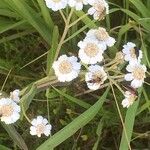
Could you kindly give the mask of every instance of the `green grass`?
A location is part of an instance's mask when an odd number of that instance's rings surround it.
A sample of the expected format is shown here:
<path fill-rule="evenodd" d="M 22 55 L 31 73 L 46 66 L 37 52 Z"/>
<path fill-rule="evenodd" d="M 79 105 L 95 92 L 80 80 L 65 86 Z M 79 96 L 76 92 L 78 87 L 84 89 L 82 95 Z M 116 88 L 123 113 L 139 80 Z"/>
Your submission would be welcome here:
<path fill-rule="evenodd" d="M 135 42 L 142 50 L 144 55 L 143 62 L 147 67 L 149 72 L 150 66 L 150 1 L 148 0 L 123 0 L 109 1 L 110 9 L 110 13 L 103 21 L 94 21 L 91 16 L 86 16 L 76 23 L 74 21 L 85 14 L 85 11 L 73 11 L 72 18 L 68 19 L 68 23 L 74 22 L 68 32 L 64 33 L 64 38 L 62 39 L 63 32 L 65 27 L 64 21 L 59 12 L 53 12 L 47 8 L 43 0 L 1 0 L 0 4 L 0 84 L 3 88 L 4 81 L 7 77 L 8 73 L 10 73 L 3 90 L 6 94 L 17 88 L 21 89 L 21 105 L 23 109 L 20 120 L 13 125 L 6 125 L 0 121 L 0 150 L 7 150 L 11 149 L 16 150 L 22 149 L 27 150 L 45 150 L 49 149 L 80 150 L 100 150 L 109 150 L 117 149 L 121 150 L 136 149 L 150 149 L 149 135 L 150 118 L 149 114 L 150 108 L 150 98 L 149 85 L 145 83 L 139 90 L 139 96 L 137 101 L 128 109 L 122 109 L 121 102 L 123 97 L 115 85 L 110 87 L 106 87 L 94 92 L 88 90 L 84 82 L 83 76 L 70 83 L 61 84 L 57 82 L 52 67 L 53 61 L 57 59 L 58 55 L 65 54 L 72 54 L 77 55 L 78 51 L 77 42 L 83 39 L 86 33 L 89 29 L 101 26 L 106 28 L 111 36 L 115 37 L 117 42 L 114 47 L 109 49 L 106 57 L 112 60 L 116 52 L 122 49 L 122 45 L 128 41 Z M 46 137 L 38 138 L 29 134 L 29 129 L 30 125 L 26 119 L 26 114 L 29 119 L 35 118 L 38 114 L 48 118 L 53 127 L 51 137 Z M 68 8 L 62 11 L 67 17 L 71 10 Z M 146 73 L 146 82 L 150 83 L 149 77 L 150 73 Z M 60 44 L 61 38 L 63 42 Z"/>

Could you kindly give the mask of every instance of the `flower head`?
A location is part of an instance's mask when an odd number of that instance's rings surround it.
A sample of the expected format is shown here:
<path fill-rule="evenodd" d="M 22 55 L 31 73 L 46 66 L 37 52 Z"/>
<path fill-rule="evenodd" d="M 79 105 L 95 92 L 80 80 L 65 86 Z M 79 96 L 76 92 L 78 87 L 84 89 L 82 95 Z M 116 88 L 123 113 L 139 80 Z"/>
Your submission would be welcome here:
<path fill-rule="evenodd" d="M 9 98 L 4 98 L 0 99 L 0 109 L 1 121 L 3 121 L 7 124 L 10 124 L 15 122 L 20 118 L 20 114 L 19 114 L 21 110 L 20 106 L 15 103 L 14 101 Z"/>
<path fill-rule="evenodd" d="M 84 41 L 80 41 L 78 44 L 79 49 L 80 47 L 78 55 L 82 62 L 86 64 L 96 64 L 97 62 L 101 62 L 103 59 L 103 55 L 102 55 L 105 49 L 105 47 L 103 45 L 99 44 L 99 42 L 95 40 L 85 39 Z"/>
<path fill-rule="evenodd" d="M 20 99 L 19 96 L 20 92 L 21 91 L 17 89 L 12 92 L 10 92 L 10 99 L 11 99 L 17 103 L 19 103 Z"/>
<path fill-rule="evenodd" d="M 125 76 L 125 80 L 127 81 L 131 81 L 131 85 L 133 88 L 137 88 L 141 87 L 144 81 L 145 76 L 146 78 L 145 74 L 146 70 L 147 70 L 145 65 L 142 65 L 137 62 L 131 62 L 133 63 L 129 63 L 129 64 L 126 68 L 126 69 L 129 73 L 128 72 Z"/>
<path fill-rule="evenodd" d="M 76 10 L 82 10 L 83 9 L 83 5 L 87 5 L 87 3 L 88 5 L 87 0 L 69 0 L 68 3 L 69 6 L 71 7 L 75 7 Z"/>
<path fill-rule="evenodd" d="M 124 95 L 125 97 L 125 98 L 122 102 L 122 104 L 124 108 L 127 107 L 127 108 L 132 105 L 135 100 L 136 100 L 137 96 L 136 95 L 131 93 L 132 92 L 126 91 Z"/>
<path fill-rule="evenodd" d="M 85 40 L 86 39 L 91 39 L 96 40 L 100 43 L 98 44 L 102 44 L 105 48 L 106 50 L 107 46 L 110 47 L 114 45 L 116 41 L 115 40 L 114 38 L 110 37 L 108 33 L 105 28 L 100 27 L 97 29 L 92 29 L 87 32 Z"/>
<path fill-rule="evenodd" d="M 90 66 L 89 66 L 88 70 L 90 71 L 88 72 L 87 72 L 85 76 L 85 80 L 89 89 L 94 90 L 95 90 L 99 89 L 100 85 L 104 83 L 104 82 L 107 78 L 107 75 L 103 68 L 104 67 L 102 67 L 98 65 L 92 65 Z"/>
<path fill-rule="evenodd" d="M 103 19 L 106 13 L 107 15 L 109 12 L 109 8 L 108 3 L 104 0 L 88 0 L 88 2 L 92 7 L 88 10 L 88 14 L 93 15 L 93 18 L 96 20 Z"/>
<path fill-rule="evenodd" d="M 52 66 L 55 72 L 56 76 L 57 76 L 59 81 L 63 82 L 68 81 L 68 82 L 71 81 L 77 77 L 80 71 L 81 65 L 78 61 L 77 63 L 77 58 L 74 56 L 68 57 L 65 55 L 63 55 L 59 57 L 58 60 L 53 63 L 53 66 Z"/>
<path fill-rule="evenodd" d="M 59 11 L 57 10 L 63 9 L 67 6 L 68 0 L 45 0 L 46 4 L 46 6 L 54 11 Z"/>
<path fill-rule="evenodd" d="M 30 134 L 33 135 L 38 135 L 36 136 L 41 137 L 42 134 L 46 134 L 44 135 L 49 136 L 51 133 L 52 126 L 47 122 L 49 121 L 41 116 L 37 116 L 37 118 L 32 120 L 31 124 L 33 125 L 30 127 Z"/>
<path fill-rule="evenodd" d="M 142 57 L 142 51 L 137 49 L 135 44 L 131 42 L 128 42 L 127 44 L 123 46 L 123 50 L 122 50 L 125 56 L 124 59 L 127 61 L 131 62 L 132 61 L 136 61 L 140 62 Z M 138 57 L 137 55 L 138 52 Z"/>

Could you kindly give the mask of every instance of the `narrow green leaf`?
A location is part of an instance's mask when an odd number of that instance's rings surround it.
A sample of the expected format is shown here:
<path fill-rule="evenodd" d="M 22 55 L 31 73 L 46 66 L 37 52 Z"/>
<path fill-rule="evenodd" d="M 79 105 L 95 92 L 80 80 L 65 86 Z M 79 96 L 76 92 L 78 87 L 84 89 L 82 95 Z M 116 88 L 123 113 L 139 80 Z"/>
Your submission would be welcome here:
<path fill-rule="evenodd" d="M 137 101 L 133 103 L 133 105 L 129 107 L 126 113 L 125 122 L 125 126 L 127 134 L 128 140 L 130 143 L 133 131 L 133 128 L 136 115 L 137 110 L 139 103 L 139 101 L 141 97 L 142 89 L 140 89 L 139 94 L 138 100 Z M 128 144 L 125 134 L 124 129 L 123 131 L 120 145 L 119 150 L 128 150 Z"/>
<path fill-rule="evenodd" d="M 3 16 L 15 18 L 19 17 L 16 15 L 17 14 L 7 9 L 0 9 L 0 15 Z"/>
<path fill-rule="evenodd" d="M 120 30 L 119 30 L 117 43 L 116 44 L 118 48 L 119 46 L 120 45 L 122 40 L 122 36 L 126 33 L 128 32 L 126 31 L 129 31 L 133 26 L 133 24 L 129 22 L 128 24 L 121 26 Z"/>
<path fill-rule="evenodd" d="M 33 84 L 31 88 L 27 93 L 27 94 L 24 95 L 20 100 L 21 104 L 23 107 L 24 111 L 26 111 L 28 109 L 31 102 L 36 93 L 37 90 L 35 85 Z"/>
<path fill-rule="evenodd" d="M 150 12 L 142 2 L 141 0 L 130 0 L 130 1 L 138 10 L 143 16 L 143 17 L 148 18 L 146 17 L 150 17 Z"/>
<path fill-rule="evenodd" d="M 86 109 L 88 109 L 91 105 L 83 101 L 69 95 L 53 87 L 55 90 L 56 91 L 60 94 L 67 98 L 69 100 L 73 102 Z"/>
<path fill-rule="evenodd" d="M 98 150 L 99 140 L 100 142 L 102 130 L 104 125 L 104 120 L 103 119 L 105 118 L 102 118 L 99 123 L 96 131 L 97 136 L 98 136 L 96 141 L 92 149 L 93 150 Z"/>
<path fill-rule="evenodd" d="M 11 150 L 11 149 L 3 145 L 0 145 L 0 150 Z"/>
<path fill-rule="evenodd" d="M 142 112 L 147 109 L 148 109 L 149 113 L 150 111 L 150 100 L 144 88 L 143 90 L 143 94 L 145 98 L 146 102 L 141 106 L 139 108 L 136 114 L 137 117 L 141 112 Z"/>
<path fill-rule="evenodd" d="M 58 44 L 59 35 L 59 31 L 57 26 L 55 26 L 53 30 L 53 32 L 52 39 L 51 44 L 52 42 L 51 47 L 48 53 L 47 58 L 47 74 L 48 76 L 51 70 L 51 67 L 54 60 L 55 55 Z"/>
<path fill-rule="evenodd" d="M 87 23 L 88 25 L 88 27 L 91 28 L 96 28 L 97 27 L 93 20 L 90 19 L 89 16 L 87 16 L 82 19 L 82 20 L 86 26 Z M 75 11 L 75 14 L 79 17 L 81 17 L 86 14 L 82 11 Z"/>
<path fill-rule="evenodd" d="M 19 133 L 18 133 L 13 125 L 7 125 L 2 122 L 1 123 L 2 125 L 7 132 L 14 142 L 15 143 L 19 146 L 17 147 L 20 147 L 20 149 L 27 150 L 28 150 L 27 145 L 26 146 L 25 142 Z"/>
<path fill-rule="evenodd" d="M 51 30 L 54 26 L 54 24 L 50 15 L 49 10 L 46 5 L 44 0 L 37 0 L 38 3 L 41 9 L 42 15 L 46 23 L 50 29 Z"/>
<path fill-rule="evenodd" d="M 0 27 L 0 34 L 11 29 L 13 29 L 25 23 L 27 21 L 22 21 L 16 22 L 12 21 L 8 20 L 10 21 L 7 20 L 3 21 L 5 20 L 2 21 L 1 19 L 0 24 L 1 24 Z"/>
<path fill-rule="evenodd" d="M 142 25 L 143 27 L 149 31 L 150 31 L 150 27 L 149 29 L 150 24 L 146 22 L 142 21 L 144 20 L 139 20 L 142 18 L 129 10 L 125 9 L 119 9 L 128 15 L 138 23 Z"/>
<path fill-rule="evenodd" d="M 0 44 L 3 43 L 13 40 L 19 38 L 23 36 L 25 36 L 29 34 L 31 34 L 37 31 L 34 30 L 32 29 L 30 30 L 26 30 L 22 32 L 21 32 L 11 35 L 4 37 L 1 39 L 0 40 Z"/>
<path fill-rule="evenodd" d="M 53 149 L 61 143 L 71 136 L 81 128 L 91 121 L 99 111 L 101 108 L 105 100 L 110 88 L 108 87 L 106 91 L 105 92 L 96 103 L 83 113 L 78 117 L 75 119 L 65 127 L 59 131 L 51 137 L 45 142 L 36 149 L 38 150 L 51 150 Z"/>
<path fill-rule="evenodd" d="M 26 20 L 38 31 L 48 44 L 50 44 L 51 34 L 52 28 L 50 31 L 48 27 L 46 27 L 48 26 L 44 24 L 44 20 L 28 5 L 25 1 L 15 0 L 7 0 L 7 1 L 5 0 L 5 3 L 6 1 L 8 5 L 12 4 L 13 7 L 12 7 L 18 14 L 21 17 Z"/>

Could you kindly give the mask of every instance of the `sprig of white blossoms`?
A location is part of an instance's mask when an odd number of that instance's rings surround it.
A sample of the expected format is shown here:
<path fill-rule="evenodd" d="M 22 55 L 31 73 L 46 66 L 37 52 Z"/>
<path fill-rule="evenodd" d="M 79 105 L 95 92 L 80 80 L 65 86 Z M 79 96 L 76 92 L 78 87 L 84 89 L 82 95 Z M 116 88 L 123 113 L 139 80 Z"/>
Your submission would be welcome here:
<path fill-rule="evenodd" d="M 20 94 L 20 90 L 18 89 L 17 89 L 12 92 L 10 92 L 10 99 L 11 99 L 17 103 L 19 103 L 20 99 L 19 94 Z"/>
<path fill-rule="evenodd" d="M 96 90 L 100 88 L 100 87 L 104 82 L 107 78 L 107 75 L 105 71 L 104 72 L 104 68 L 98 65 L 92 65 L 88 67 L 88 71 L 85 75 L 85 80 L 89 89 L 94 90 Z"/>
<path fill-rule="evenodd" d="M 127 108 L 132 105 L 135 100 L 136 100 L 137 96 L 129 91 L 127 91 L 124 93 L 125 99 L 123 99 L 122 104 L 124 108 L 127 107 Z"/>
<path fill-rule="evenodd" d="M 71 7 L 75 7 L 76 10 L 82 10 L 84 5 L 87 5 L 89 3 L 87 1 L 89 0 L 69 0 L 68 3 L 69 6 Z"/>
<path fill-rule="evenodd" d="M 69 81 L 67 82 L 71 81 L 77 77 L 78 77 L 79 71 L 80 73 L 81 65 L 78 61 L 77 63 L 78 59 L 74 56 L 68 57 L 65 55 L 63 55 L 59 57 L 58 60 L 53 63 L 52 68 L 54 69 L 55 73 L 55 75 L 59 78 L 57 79 L 61 82 Z"/>
<path fill-rule="evenodd" d="M 108 3 L 104 0 L 88 0 L 88 2 L 92 7 L 88 10 L 88 14 L 93 15 L 93 18 L 96 20 L 103 19 L 104 15 L 109 13 L 109 7 Z"/>
<path fill-rule="evenodd" d="M 92 29 L 87 32 L 86 35 L 85 39 L 87 39 L 92 40 L 90 39 L 95 40 L 96 40 L 100 43 L 99 44 L 103 45 L 103 46 L 106 50 L 107 46 L 110 47 L 111 47 L 115 44 L 116 40 L 112 37 L 111 38 L 105 28 L 101 27 L 97 28 L 99 29 Z"/>
<path fill-rule="evenodd" d="M 93 16 L 95 20 L 102 19 L 103 19 L 105 15 L 109 13 L 109 7 L 108 3 L 104 0 L 45 0 L 46 4 L 46 6 L 54 11 L 56 11 L 66 8 L 68 4 L 71 7 L 75 7 L 76 10 L 82 10 L 84 5 L 90 4 L 92 7 L 88 9 L 88 14 L 93 15 Z"/>
<path fill-rule="evenodd" d="M 12 99 L 8 98 L 1 98 L 0 101 L 0 109 L 1 121 L 5 122 L 7 124 L 11 124 L 16 122 L 20 117 L 20 113 L 21 109 L 20 106 L 15 103 Z"/>
<path fill-rule="evenodd" d="M 122 51 L 124 54 L 125 55 L 124 58 L 126 61 L 133 62 L 134 60 L 134 62 L 138 61 L 140 64 L 143 55 L 141 50 L 137 49 L 135 44 L 131 42 L 129 42 L 123 46 L 123 50 Z"/>
<path fill-rule="evenodd" d="M 45 0 L 46 4 L 46 6 L 54 11 L 56 11 L 66 8 L 67 4 L 68 4 L 68 0 Z"/>
<path fill-rule="evenodd" d="M 145 65 L 141 65 L 140 63 L 136 62 L 131 62 L 133 63 L 129 63 L 129 64 L 126 68 L 126 69 L 129 73 L 128 72 L 125 76 L 125 80 L 127 81 L 131 81 L 131 85 L 133 88 L 137 88 L 141 87 L 144 81 L 145 76 L 146 78 L 145 74 L 146 70 L 147 70 Z"/>
<path fill-rule="evenodd" d="M 103 59 L 103 55 L 102 55 L 105 49 L 105 46 L 101 45 L 103 44 L 98 44 L 100 43 L 96 40 L 84 39 L 84 40 L 79 42 L 78 45 L 79 49 L 80 47 L 78 55 L 82 62 L 86 64 L 96 64 L 97 62 L 101 62 Z"/>
<path fill-rule="evenodd" d="M 37 116 L 37 118 L 33 119 L 31 123 L 32 125 L 30 128 L 30 134 L 33 135 L 38 135 L 36 136 L 41 137 L 42 133 L 43 134 L 47 136 L 49 136 L 51 133 L 52 126 L 49 124 L 47 119 L 42 117 L 43 116 Z"/>

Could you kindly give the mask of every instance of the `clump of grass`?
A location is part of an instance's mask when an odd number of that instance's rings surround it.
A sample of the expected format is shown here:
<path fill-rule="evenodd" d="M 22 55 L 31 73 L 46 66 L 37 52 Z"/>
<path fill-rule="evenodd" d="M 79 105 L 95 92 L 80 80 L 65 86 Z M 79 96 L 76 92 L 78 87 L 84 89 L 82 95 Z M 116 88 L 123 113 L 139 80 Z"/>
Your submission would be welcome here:
<path fill-rule="evenodd" d="M 94 149 L 118 149 L 122 150 L 133 149 L 149 149 L 149 117 L 148 113 L 150 109 L 149 94 L 149 72 L 150 62 L 149 58 L 150 54 L 148 50 L 150 43 L 149 38 L 150 32 L 149 28 L 150 24 L 150 12 L 149 14 L 150 5 L 149 0 L 144 1 L 136 0 L 109 2 L 110 8 L 110 14 L 106 16 L 106 19 L 99 22 L 94 21 L 92 17 L 88 16 L 82 11 L 71 11 L 73 17 L 68 20 L 74 23 L 68 32 L 68 24 L 63 23 L 65 19 L 58 13 L 54 13 L 47 8 L 43 0 L 31 1 L 27 0 L 22 1 L 18 0 L 5 0 L 0 3 L 0 31 L 1 35 L 0 44 L 1 51 L 0 56 L 0 71 L 1 79 L 0 83 L 7 95 L 15 88 L 22 89 L 21 94 L 21 104 L 23 108 L 21 120 L 14 125 L 6 125 L 1 122 L 0 145 L 1 149 L 44 149 Z M 77 55 L 77 42 L 83 38 L 88 30 L 100 26 L 106 27 L 110 34 L 114 36 L 117 42 L 115 46 L 110 48 L 106 56 L 109 59 L 113 59 L 117 51 L 121 50 L 123 44 L 129 41 L 134 41 L 142 49 L 144 56 L 143 62 L 148 68 L 146 83 L 139 91 L 139 96 L 137 101 L 127 110 L 123 109 L 120 104 L 123 98 L 116 85 L 112 81 L 109 88 L 105 87 L 97 91 L 93 92 L 87 89 L 82 79 L 77 79 L 70 83 L 63 83 L 55 82 L 56 78 L 52 69 L 52 63 L 60 54 L 69 53 Z M 48 138 L 44 137 L 40 138 L 32 137 L 29 133 L 29 128 L 30 124 L 26 121 L 26 116 L 30 119 L 34 118 L 37 114 L 45 116 L 50 121 L 53 126 L 52 132 L 52 136 Z M 70 9 L 68 8 L 60 12 L 67 16 L 69 15 Z M 80 17 L 80 21 L 74 22 L 74 21 Z M 7 78 L 5 85 L 3 81 Z"/>

